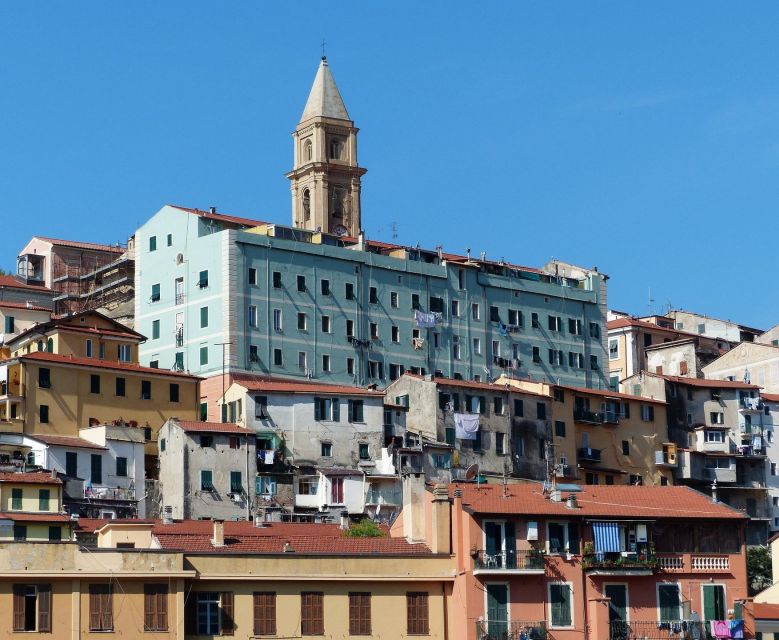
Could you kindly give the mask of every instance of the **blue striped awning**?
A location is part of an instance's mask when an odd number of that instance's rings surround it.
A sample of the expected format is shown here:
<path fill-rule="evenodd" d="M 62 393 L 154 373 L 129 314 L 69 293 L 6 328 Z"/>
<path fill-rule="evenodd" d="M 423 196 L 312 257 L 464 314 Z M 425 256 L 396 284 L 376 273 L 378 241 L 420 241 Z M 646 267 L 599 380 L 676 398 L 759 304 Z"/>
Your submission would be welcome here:
<path fill-rule="evenodd" d="M 601 552 L 605 553 L 614 552 L 620 552 L 621 548 L 619 524 L 614 522 L 593 522 L 594 544 L 595 552 Z"/>

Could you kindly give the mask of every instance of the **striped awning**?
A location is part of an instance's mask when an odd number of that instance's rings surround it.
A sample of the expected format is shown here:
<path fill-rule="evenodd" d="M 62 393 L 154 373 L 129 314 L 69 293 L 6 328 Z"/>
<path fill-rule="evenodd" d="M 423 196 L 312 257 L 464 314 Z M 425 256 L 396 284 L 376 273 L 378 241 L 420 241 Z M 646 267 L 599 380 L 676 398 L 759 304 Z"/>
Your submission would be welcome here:
<path fill-rule="evenodd" d="M 615 522 L 593 522 L 594 546 L 596 552 L 612 553 L 621 551 L 620 531 L 619 524 Z"/>

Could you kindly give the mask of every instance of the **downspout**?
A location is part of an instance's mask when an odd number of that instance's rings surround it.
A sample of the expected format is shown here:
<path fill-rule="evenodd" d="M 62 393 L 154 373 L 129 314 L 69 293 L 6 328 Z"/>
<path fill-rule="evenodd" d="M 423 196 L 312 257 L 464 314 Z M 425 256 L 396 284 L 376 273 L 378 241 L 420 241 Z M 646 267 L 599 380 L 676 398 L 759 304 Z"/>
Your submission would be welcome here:
<path fill-rule="evenodd" d="M 587 589 L 587 576 L 580 562 L 580 571 L 582 583 L 582 590 L 584 607 L 583 608 L 583 630 L 582 634 L 585 639 L 589 640 L 588 602 Z M 583 539 L 583 534 L 583 526 L 580 530 L 580 552 L 583 551 L 584 540 Z"/>
<path fill-rule="evenodd" d="M 446 585 L 443 581 L 441 584 L 442 605 L 443 621 L 443 636 L 444 640 L 448 640 L 448 611 L 446 589 Z"/>
<path fill-rule="evenodd" d="M 249 469 L 249 456 L 250 452 L 249 441 L 249 436 L 246 436 L 246 471 L 247 493 L 246 516 L 246 520 L 249 521 L 251 517 L 251 489 Z"/>

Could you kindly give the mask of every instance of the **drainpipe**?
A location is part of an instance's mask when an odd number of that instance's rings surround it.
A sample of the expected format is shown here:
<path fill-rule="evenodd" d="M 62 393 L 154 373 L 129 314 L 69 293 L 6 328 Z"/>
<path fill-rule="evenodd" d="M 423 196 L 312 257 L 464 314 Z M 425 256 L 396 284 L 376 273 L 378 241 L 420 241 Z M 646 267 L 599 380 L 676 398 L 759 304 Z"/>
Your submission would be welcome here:
<path fill-rule="evenodd" d="M 446 589 L 446 585 L 443 581 L 441 584 L 442 605 L 443 619 L 443 636 L 444 640 L 448 640 L 449 635 L 448 632 L 448 611 Z"/>

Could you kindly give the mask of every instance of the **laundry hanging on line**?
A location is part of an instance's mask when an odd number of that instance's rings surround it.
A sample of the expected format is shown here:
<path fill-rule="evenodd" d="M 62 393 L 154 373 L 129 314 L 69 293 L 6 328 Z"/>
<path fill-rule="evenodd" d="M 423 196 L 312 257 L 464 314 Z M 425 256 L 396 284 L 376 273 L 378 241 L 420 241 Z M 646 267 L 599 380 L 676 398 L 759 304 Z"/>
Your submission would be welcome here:
<path fill-rule="evenodd" d="M 414 315 L 417 326 L 421 328 L 430 328 L 435 327 L 436 323 L 436 314 L 431 312 L 423 312 L 419 310 L 415 310 Z"/>
<path fill-rule="evenodd" d="M 459 413 L 455 413 L 454 418 L 456 437 L 460 439 L 475 440 L 480 425 L 479 424 L 480 418 L 479 414 Z"/>

